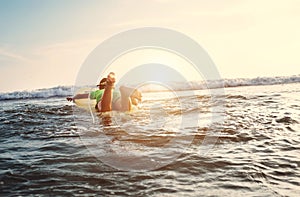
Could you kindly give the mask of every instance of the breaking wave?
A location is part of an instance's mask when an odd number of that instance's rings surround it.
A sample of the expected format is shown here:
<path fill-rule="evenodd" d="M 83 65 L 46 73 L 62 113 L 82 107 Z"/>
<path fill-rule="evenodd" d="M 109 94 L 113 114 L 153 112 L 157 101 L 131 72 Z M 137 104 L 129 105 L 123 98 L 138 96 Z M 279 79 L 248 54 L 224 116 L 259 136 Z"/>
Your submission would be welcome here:
<path fill-rule="evenodd" d="M 248 79 L 248 78 L 227 79 L 217 80 L 200 81 L 180 82 L 169 82 L 165 84 L 176 91 L 187 90 L 197 90 L 219 88 L 223 88 L 245 86 L 272 85 L 281 84 L 300 83 L 300 75 L 293 75 L 295 76 L 283 77 L 260 77 Z M 30 99 L 46 98 L 57 97 L 64 97 L 73 95 L 74 87 L 70 86 L 59 86 L 55 87 L 46 89 L 41 89 L 30 91 L 20 91 L 5 93 L 0 93 L 0 100 Z M 141 91 L 147 92 L 162 91 L 161 87 L 157 86 L 153 86 L 149 85 L 150 86 L 141 87 Z"/>
<path fill-rule="evenodd" d="M 73 87 L 69 86 L 59 86 L 57 87 L 49 88 L 33 90 L 31 91 L 18 91 L 6 93 L 0 93 L 0 100 L 6 100 L 25 99 L 33 99 L 44 98 L 59 97 L 63 97 L 68 96 L 73 94 Z"/>

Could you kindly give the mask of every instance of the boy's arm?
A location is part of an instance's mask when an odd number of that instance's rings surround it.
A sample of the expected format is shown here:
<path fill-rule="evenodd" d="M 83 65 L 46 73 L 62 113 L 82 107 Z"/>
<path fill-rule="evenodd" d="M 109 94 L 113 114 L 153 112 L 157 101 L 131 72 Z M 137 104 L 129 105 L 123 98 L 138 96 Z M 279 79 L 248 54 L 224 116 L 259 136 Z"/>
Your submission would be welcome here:
<path fill-rule="evenodd" d="M 72 98 L 73 97 L 68 97 L 66 98 L 68 102 L 69 100 L 70 102 L 73 101 L 73 102 L 77 99 L 81 99 L 88 98 L 88 95 L 90 94 L 77 94 Z"/>

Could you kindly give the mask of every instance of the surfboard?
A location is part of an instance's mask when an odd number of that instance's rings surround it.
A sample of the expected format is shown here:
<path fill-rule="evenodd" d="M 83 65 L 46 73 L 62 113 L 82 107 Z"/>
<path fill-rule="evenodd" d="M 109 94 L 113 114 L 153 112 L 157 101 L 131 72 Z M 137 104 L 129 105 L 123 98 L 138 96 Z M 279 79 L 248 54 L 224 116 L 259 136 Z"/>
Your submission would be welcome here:
<path fill-rule="evenodd" d="M 96 99 L 90 99 L 86 98 L 88 99 L 77 99 L 75 100 L 75 104 L 79 107 L 83 108 L 87 108 L 91 107 L 94 108 L 96 104 Z"/>
<path fill-rule="evenodd" d="M 95 110 L 96 100 L 97 99 L 84 98 L 82 99 L 75 99 L 74 104 L 75 102 L 76 106 L 81 107 L 79 108 L 90 109 Z M 75 92 L 75 96 L 77 94 L 88 94 L 92 91 L 94 91 L 94 89 L 88 88 L 81 88 Z"/>

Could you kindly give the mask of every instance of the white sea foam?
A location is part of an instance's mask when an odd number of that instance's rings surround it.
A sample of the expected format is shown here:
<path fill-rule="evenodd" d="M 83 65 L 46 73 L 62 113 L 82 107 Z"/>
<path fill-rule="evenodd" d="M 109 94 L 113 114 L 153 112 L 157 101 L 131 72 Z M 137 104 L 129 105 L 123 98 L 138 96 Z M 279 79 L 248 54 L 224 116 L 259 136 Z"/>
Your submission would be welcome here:
<path fill-rule="evenodd" d="M 245 86 L 271 85 L 279 84 L 300 83 L 300 75 L 293 75 L 295 76 L 283 77 L 260 77 L 249 79 L 245 78 L 229 79 L 218 80 L 202 81 L 178 82 L 170 82 L 163 84 L 174 91 L 189 90 L 199 90 L 211 88 L 221 88 Z M 28 99 L 43 98 L 58 97 L 62 97 L 71 96 L 73 93 L 73 87 L 69 86 L 60 86 L 47 89 L 41 89 L 30 91 L 19 91 L 7 93 L 0 93 L 0 100 Z M 150 85 L 142 87 L 141 86 L 141 90 L 147 92 L 160 91 L 167 90 L 160 86 L 154 85 Z"/>
<path fill-rule="evenodd" d="M 300 75 L 294 75 L 296 76 L 282 77 L 268 77 L 246 78 L 229 79 L 215 80 L 201 81 L 179 82 L 171 82 L 164 84 L 168 86 L 168 88 L 176 91 L 187 90 L 200 90 L 204 89 L 225 88 L 231 87 L 248 86 L 270 85 L 280 84 L 299 83 L 300 81 Z M 146 92 L 149 91 L 155 91 L 163 89 L 161 88 L 154 88 L 158 85 L 154 84 L 155 85 L 149 85 L 141 88 Z"/>
<path fill-rule="evenodd" d="M 24 99 L 45 98 L 56 97 L 63 97 L 67 96 L 72 95 L 73 91 L 73 88 L 69 86 L 57 86 L 59 87 L 55 87 L 46 89 L 41 89 L 29 91 L 18 91 L 6 93 L 0 93 L 0 100 L 5 100 Z"/>

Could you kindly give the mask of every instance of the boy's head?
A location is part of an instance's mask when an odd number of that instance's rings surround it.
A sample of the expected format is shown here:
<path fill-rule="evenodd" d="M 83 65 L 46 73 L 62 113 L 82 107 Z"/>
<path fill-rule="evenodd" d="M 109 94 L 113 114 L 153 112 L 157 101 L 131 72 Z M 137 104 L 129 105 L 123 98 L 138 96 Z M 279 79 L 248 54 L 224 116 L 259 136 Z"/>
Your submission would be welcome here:
<path fill-rule="evenodd" d="M 102 78 L 100 82 L 97 86 L 98 86 L 100 90 L 105 88 L 106 84 L 106 78 Z"/>

